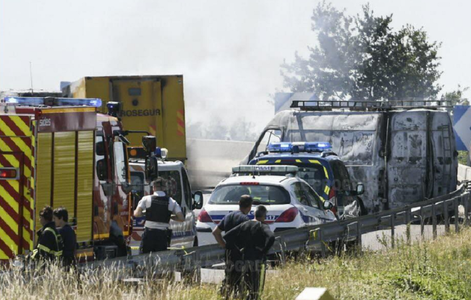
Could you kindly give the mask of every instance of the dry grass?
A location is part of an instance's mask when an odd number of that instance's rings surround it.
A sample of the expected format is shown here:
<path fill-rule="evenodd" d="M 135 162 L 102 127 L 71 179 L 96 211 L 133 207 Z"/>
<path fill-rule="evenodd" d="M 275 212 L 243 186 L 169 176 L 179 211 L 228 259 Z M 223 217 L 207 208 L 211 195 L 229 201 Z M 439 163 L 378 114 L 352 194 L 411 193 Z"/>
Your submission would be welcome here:
<path fill-rule="evenodd" d="M 263 299 L 293 299 L 306 287 L 326 287 L 336 299 L 471 299 L 471 230 L 467 229 L 460 234 L 441 237 L 438 240 L 407 246 L 400 242 L 396 249 L 375 253 L 367 252 L 357 257 L 335 257 L 320 261 L 314 259 L 301 262 L 289 262 L 274 273 L 268 274 Z M 218 299 L 217 286 L 205 284 L 198 286 L 189 286 L 176 282 L 148 281 L 136 286 L 117 284 L 119 278 L 125 276 L 119 271 L 103 271 L 99 273 L 84 274 L 79 282 L 73 273 L 65 274 L 56 267 L 33 279 L 24 278 L 24 274 L 14 273 L 9 276 L 3 276 L 0 282 L 0 299 L 7 299 L 199 299 L 203 300 Z"/>
<path fill-rule="evenodd" d="M 268 278 L 264 295 L 266 299 L 293 299 L 306 287 L 327 287 L 331 294 L 337 299 L 471 299 L 471 229 L 457 235 L 453 234 L 442 237 L 435 241 L 421 243 L 408 246 L 401 242 L 396 249 L 376 253 L 366 252 L 359 257 L 337 257 L 325 260 L 320 263 L 315 261 L 310 263 L 292 263 L 284 267 L 280 273 Z"/>

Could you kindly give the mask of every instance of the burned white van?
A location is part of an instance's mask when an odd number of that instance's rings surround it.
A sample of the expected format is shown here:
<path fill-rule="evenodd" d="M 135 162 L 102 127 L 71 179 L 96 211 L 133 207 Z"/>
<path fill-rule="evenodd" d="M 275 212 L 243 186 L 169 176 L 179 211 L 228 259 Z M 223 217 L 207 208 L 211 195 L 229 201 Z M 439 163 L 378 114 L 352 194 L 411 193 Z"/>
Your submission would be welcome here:
<path fill-rule="evenodd" d="M 362 101 L 351 101 L 345 102 L 331 101 L 319 102 L 311 101 L 293 101 L 291 110 L 280 111 L 265 128 L 249 155 L 244 160 L 245 164 L 264 150 L 269 143 L 279 141 L 291 142 L 304 141 L 321 141 L 330 142 L 335 152 L 343 160 L 349 171 L 353 181 L 362 182 L 365 187 L 364 202 L 370 212 L 385 210 L 403 206 L 426 199 L 446 194 L 456 189 L 458 161 L 452 122 L 441 101 L 399 102 L 389 102 L 387 106 L 380 102 Z"/>

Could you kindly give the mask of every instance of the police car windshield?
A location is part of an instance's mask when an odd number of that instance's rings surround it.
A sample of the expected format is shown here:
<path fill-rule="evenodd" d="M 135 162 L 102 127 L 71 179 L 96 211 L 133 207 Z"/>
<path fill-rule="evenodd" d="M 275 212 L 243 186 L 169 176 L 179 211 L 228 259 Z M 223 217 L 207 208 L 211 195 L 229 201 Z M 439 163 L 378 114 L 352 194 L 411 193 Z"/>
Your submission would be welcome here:
<path fill-rule="evenodd" d="M 288 192 L 284 189 L 282 187 L 269 185 L 238 185 L 228 185 L 217 187 L 212 194 L 209 203 L 212 204 L 226 204 L 231 205 L 238 204 L 240 197 L 247 194 L 251 196 L 256 204 L 270 205 L 279 204 L 290 204 L 290 197 Z"/>
<path fill-rule="evenodd" d="M 315 159 L 302 159 L 309 162 L 298 162 L 298 159 L 288 157 L 286 158 L 275 158 L 268 162 L 268 164 L 279 165 L 293 165 L 298 166 L 297 176 L 305 181 L 320 195 L 322 195 L 328 182 L 326 175 L 326 171 L 319 161 Z"/>

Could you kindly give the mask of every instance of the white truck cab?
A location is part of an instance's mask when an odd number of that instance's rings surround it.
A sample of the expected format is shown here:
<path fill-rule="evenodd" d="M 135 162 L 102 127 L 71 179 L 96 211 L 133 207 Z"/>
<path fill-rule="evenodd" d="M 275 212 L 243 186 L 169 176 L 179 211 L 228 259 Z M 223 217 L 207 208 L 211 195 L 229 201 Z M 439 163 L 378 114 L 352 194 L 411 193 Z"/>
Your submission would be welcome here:
<path fill-rule="evenodd" d="M 202 202 L 202 194 L 198 191 L 192 194 L 187 171 L 184 165 L 181 161 L 166 161 L 163 159 L 159 159 L 158 164 L 158 176 L 167 180 L 169 187 L 168 195 L 178 202 L 185 218 L 185 222 L 170 221 L 170 227 L 172 234 L 170 248 L 185 248 L 197 246 L 198 242 L 196 228 L 196 217 L 193 211 L 195 209 L 201 208 Z M 146 182 L 145 161 L 141 159 L 133 159 L 130 151 L 129 166 L 134 197 L 133 202 L 133 211 L 141 198 L 145 196 L 153 193 L 150 183 Z M 137 250 L 140 244 L 142 235 L 144 230 L 145 217 L 133 217 L 133 231 L 130 245 L 133 250 Z"/>

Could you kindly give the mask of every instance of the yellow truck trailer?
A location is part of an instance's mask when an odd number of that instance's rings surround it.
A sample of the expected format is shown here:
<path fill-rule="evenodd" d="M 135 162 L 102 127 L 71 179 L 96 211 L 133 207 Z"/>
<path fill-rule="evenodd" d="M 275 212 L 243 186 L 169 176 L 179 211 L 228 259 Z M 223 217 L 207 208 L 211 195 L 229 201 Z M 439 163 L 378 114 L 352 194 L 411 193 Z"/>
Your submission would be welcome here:
<path fill-rule="evenodd" d="M 167 76 L 120 76 L 86 77 L 82 78 L 75 82 L 68 84 L 62 84 L 63 96 L 77 98 L 99 98 L 103 100 L 102 107 L 98 109 L 102 112 L 106 112 L 106 103 L 112 101 L 122 103 L 119 115 L 125 129 L 130 130 L 139 130 L 146 131 L 157 138 L 158 145 L 169 150 L 169 160 L 177 160 L 186 161 L 186 144 L 184 98 L 183 89 L 183 75 L 169 75 Z M 141 145 L 140 135 L 129 135 L 129 139 L 133 147 Z"/>

